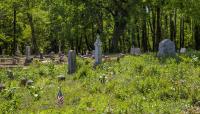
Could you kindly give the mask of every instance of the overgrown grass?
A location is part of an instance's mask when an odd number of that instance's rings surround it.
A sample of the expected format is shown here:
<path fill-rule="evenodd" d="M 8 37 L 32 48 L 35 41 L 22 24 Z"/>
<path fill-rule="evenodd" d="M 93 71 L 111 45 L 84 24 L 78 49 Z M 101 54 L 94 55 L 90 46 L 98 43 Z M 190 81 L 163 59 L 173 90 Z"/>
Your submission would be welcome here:
<path fill-rule="evenodd" d="M 0 69 L 0 82 L 5 83 L 7 89 L 1 92 L 0 93 L 0 112 L 5 113 L 42 113 L 40 114 L 55 113 L 71 114 L 84 113 L 111 113 L 134 114 L 154 113 L 155 114 L 174 114 L 183 112 L 191 107 L 196 107 L 196 103 L 200 101 L 200 56 L 199 52 L 190 52 L 185 55 L 179 55 L 179 59 L 168 59 L 164 62 L 159 61 L 154 54 L 147 54 L 140 56 L 126 56 L 118 62 L 114 60 L 105 62 L 93 69 L 93 61 L 89 59 L 85 60 L 78 58 L 77 63 L 78 68 L 76 73 L 72 75 L 66 75 L 67 65 L 39 64 L 41 63 L 36 62 L 29 67 L 12 69 L 14 76 L 14 80 L 9 79 L 6 74 L 6 69 Z M 56 96 L 60 85 L 64 96 L 64 105 L 60 108 L 56 103 Z M 19 85 L 21 77 L 25 77 L 34 81 L 33 86 L 25 87 Z M 66 77 L 66 80 L 60 83 L 57 80 L 57 76 L 63 73 Z"/>

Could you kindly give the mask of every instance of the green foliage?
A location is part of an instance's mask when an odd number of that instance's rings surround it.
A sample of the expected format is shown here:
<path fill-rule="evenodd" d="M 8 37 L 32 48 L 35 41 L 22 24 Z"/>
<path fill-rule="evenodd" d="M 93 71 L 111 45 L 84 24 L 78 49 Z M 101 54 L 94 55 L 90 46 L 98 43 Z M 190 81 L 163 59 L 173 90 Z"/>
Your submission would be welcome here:
<path fill-rule="evenodd" d="M 195 57 L 199 56 L 199 52 L 192 52 L 193 56 L 187 55 L 178 55 L 181 61 L 177 63 L 175 59 L 168 59 L 162 64 L 159 59 L 154 57 L 154 54 L 147 54 L 140 56 L 126 56 L 118 62 L 114 60 L 113 61 L 105 62 L 94 69 L 92 67 L 94 61 L 90 59 L 86 59 L 77 58 L 77 72 L 72 75 L 66 75 L 67 70 L 66 65 L 53 65 L 52 63 L 44 64 L 34 63 L 29 67 L 25 69 L 19 68 L 11 70 L 15 75 L 14 80 L 10 80 L 5 76 L 6 72 L 6 69 L 1 69 L 0 75 L 1 82 L 5 83 L 6 89 L 0 92 L 0 111 L 3 113 L 63 113 L 134 113 L 181 113 L 187 110 L 195 110 L 191 107 L 195 107 L 200 100 L 200 72 L 199 61 L 194 61 Z M 56 96 L 60 86 L 64 96 L 64 103 L 62 107 L 58 107 L 56 101 Z M 22 77 L 35 80 L 32 86 L 22 87 L 19 86 L 19 82 Z M 65 74 L 67 78 L 64 82 L 60 83 L 57 80 L 57 76 L 61 74 Z"/>

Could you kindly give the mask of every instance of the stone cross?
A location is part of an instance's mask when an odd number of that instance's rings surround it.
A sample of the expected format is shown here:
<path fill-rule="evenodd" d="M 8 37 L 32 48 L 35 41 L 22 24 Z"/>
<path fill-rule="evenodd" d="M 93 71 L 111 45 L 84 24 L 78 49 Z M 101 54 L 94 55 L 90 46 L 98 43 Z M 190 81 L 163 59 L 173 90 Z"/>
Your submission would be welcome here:
<path fill-rule="evenodd" d="M 74 50 L 70 50 L 68 53 L 68 74 L 72 74 L 75 73 L 76 69 L 76 52 Z"/>
<path fill-rule="evenodd" d="M 97 65 L 101 63 L 102 61 L 102 48 L 101 50 L 102 42 L 100 41 L 100 37 L 98 34 L 97 37 L 95 44 L 94 42 L 95 50 L 94 54 L 95 58 L 95 64 Z"/>

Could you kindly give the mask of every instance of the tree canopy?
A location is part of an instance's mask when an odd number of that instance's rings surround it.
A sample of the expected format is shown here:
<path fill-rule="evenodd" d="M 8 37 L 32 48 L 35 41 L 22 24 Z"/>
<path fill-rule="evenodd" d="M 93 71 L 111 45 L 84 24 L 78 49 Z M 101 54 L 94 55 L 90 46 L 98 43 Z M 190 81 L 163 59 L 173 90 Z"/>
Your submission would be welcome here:
<path fill-rule="evenodd" d="M 11 55 L 15 53 L 17 46 L 23 53 L 24 51 L 25 45 L 31 45 L 32 49 L 35 54 L 43 50 L 46 53 L 53 51 L 58 52 L 60 46 L 63 52 L 65 52 L 70 49 L 74 49 L 79 53 L 83 53 L 87 50 L 92 51 L 94 48 L 94 43 L 96 38 L 96 34 L 99 33 L 103 44 L 103 50 L 105 53 L 122 52 L 129 52 L 132 45 L 141 48 L 144 52 L 149 51 L 155 51 L 158 49 L 158 45 L 161 40 L 167 38 L 175 42 L 177 50 L 183 47 L 192 48 L 198 50 L 200 49 L 200 11 L 198 10 L 200 7 L 200 0 L 132 0 L 75 0 L 77 1 L 69 0 L 1 0 L 0 5 L 0 53 L 6 49 L 6 53 Z"/>

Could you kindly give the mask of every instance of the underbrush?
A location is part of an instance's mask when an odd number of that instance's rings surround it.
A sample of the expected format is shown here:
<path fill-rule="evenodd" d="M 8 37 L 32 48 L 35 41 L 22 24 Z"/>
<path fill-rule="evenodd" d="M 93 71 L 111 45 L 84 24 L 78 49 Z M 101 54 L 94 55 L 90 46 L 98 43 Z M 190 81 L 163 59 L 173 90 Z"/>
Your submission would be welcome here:
<path fill-rule="evenodd" d="M 26 68 L 20 68 L 12 69 L 13 76 L 12 80 L 7 74 L 8 69 L 0 69 L 0 82 L 6 84 L 6 89 L 0 92 L 0 112 L 5 113 L 39 113 L 43 114 L 52 113 L 95 113 L 120 113 L 126 114 L 135 113 L 133 114 L 150 113 L 169 114 L 182 113 L 192 107 L 198 107 L 198 103 L 200 102 L 200 69 L 199 52 L 193 53 L 191 52 L 187 54 L 178 56 L 179 60 L 171 58 L 163 62 L 156 58 L 154 54 L 147 54 L 140 56 L 130 56 L 128 55 L 120 59 L 120 61 L 114 60 L 104 62 L 95 68 L 93 68 L 93 60 L 77 58 L 77 70 L 75 74 L 71 75 L 67 74 L 67 64 L 59 65 L 55 65 L 52 63 L 42 64 L 38 62 L 33 63 L 32 65 Z M 64 97 L 64 102 L 63 106 L 59 107 L 56 102 L 56 96 L 59 89 L 58 87 L 61 87 Z M 20 86 L 20 81 L 23 77 L 33 80 L 33 85 L 29 86 Z M 57 81 L 57 75 L 65 75 L 66 80 L 62 82 Z"/>

